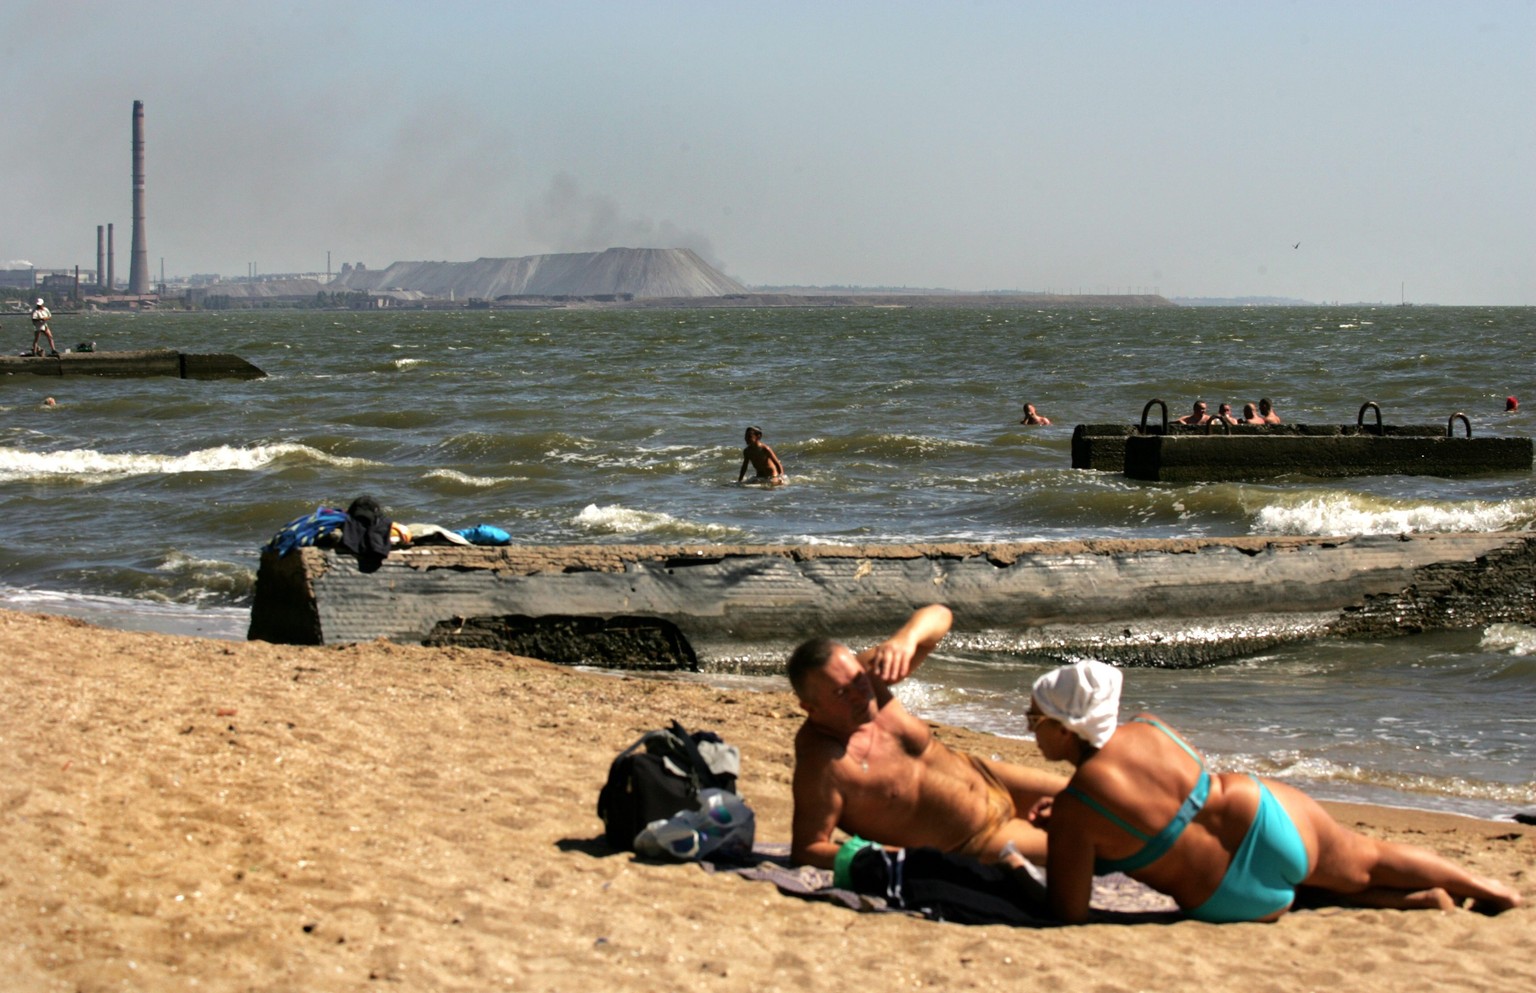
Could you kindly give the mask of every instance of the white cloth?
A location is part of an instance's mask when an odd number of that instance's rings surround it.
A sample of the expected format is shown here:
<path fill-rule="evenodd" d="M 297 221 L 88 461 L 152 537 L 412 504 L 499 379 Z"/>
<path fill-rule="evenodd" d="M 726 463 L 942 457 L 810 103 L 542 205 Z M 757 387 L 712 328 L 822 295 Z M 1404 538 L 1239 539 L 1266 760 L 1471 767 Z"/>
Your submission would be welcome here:
<path fill-rule="evenodd" d="M 39 325 L 48 322 L 51 318 L 51 313 L 46 306 L 39 305 L 31 312 L 31 318 L 34 323 Z"/>
<path fill-rule="evenodd" d="M 1096 748 L 1101 748 L 1109 741 L 1117 726 L 1120 695 L 1123 677 L 1117 668 L 1097 660 L 1084 660 L 1052 671 L 1038 678 L 1032 688 L 1033 699 L 1041 712 L 1056 720 Z"/>

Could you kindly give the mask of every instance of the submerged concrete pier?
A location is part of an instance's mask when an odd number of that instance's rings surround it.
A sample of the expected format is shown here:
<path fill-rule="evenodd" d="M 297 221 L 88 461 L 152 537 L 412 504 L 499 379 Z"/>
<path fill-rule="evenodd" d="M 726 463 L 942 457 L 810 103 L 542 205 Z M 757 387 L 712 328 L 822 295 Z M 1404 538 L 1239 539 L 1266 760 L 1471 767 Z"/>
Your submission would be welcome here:
<path fill-rule="evenodd" d="M 143 377 L 163 376 L 187 379 L 263 379 L 266 374 L 247 360 L 231 354 L 189 354 L 170 349 L 147 350 L 72 352 L 51 356 L 0 356 L 0 375 Z"/>
<path fill-rule="evenodd" d="M 1424 425 L 1350 426 L 1319 425 L 1155 426 L 1147 428 L 1118 424 L 1085 424 L 1076 426 L 1072 440 L 1072 468 L 1120 472 L 1133 479 L 1173 482 L 1210 482 L 1266 479 L 1286 475 L 1328 478 L 1369 475 L 1424 475 L 1449 477 L 1506 472 L 1531 472 L 1534 448 L 1531 438 L 1455 435 L 1446 428 Z"/>
<path fill-rule="evenodd" d="M 331 644 L 377 639 L 500 647 L 561 661 L 640 667 L 764 671 L 781 664 L 786 646 L 820 633 L 863 644 L 890 632 L 918 605 L 942 601 L 956 612 L 956 631 L 945 644 L 1059 657 L 1087 654 L 1127 664 L 1194 665 L 1325 635 L 1375 637 L 1503 622 L 1536 623 L 1536 532 L 1315 538 L 1237 538 L 873 546 L 421 546 L 392 552 L 377 571 L 362 574 L 355 559 L 331 550 L 304 547 L 281 558 L 266 552 L 261 562 L 248 637 L 282 643 Z M 604 649 L 604 644 L 642 646 L 639 651 Z"/>

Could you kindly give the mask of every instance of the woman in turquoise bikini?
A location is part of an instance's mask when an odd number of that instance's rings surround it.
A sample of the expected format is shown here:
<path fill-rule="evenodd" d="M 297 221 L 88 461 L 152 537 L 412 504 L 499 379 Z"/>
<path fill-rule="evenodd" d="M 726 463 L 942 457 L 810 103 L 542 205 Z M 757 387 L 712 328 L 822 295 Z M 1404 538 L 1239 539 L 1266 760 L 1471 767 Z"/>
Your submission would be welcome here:
<path fill-rule="evenodd" d="M 1045 758 L 1069 762 L 1077 769 L 1068 786 L 1055 798 L 1049 825 L 1047 867 L 1049 907 L 1056 916 L 1071 923 L 1088 920 L 1093 875 L 1121 871 L 1174 899 L 1192 918 L 1212 922 L 1273 920 L 1289 910 L 1299 886 L 1319 888 L 1356 904 L 1381 907 L 1450 909 L 1470 900 L 1477 909 L 1495 913 L 1520 904 L 1519 894 L 1494 880 L 1477 877 L 1428 850 L 1367 837 L 1344 828 L 1310 797 L 1285 784 L 1244 774 L 1208 772 L 1200 755 L 1158 719 L 1144 713 L 1117 727 L 1121 674 L 1108 664 L 1089 660 L 1052 671 L 1035 682 L 1027 721 Z"/>

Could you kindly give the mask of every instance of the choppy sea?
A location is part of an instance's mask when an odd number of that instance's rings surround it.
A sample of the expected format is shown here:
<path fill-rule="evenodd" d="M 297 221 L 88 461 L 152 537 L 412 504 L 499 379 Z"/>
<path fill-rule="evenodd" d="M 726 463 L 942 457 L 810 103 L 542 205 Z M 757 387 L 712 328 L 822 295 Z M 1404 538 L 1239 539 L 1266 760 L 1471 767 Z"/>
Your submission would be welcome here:
<path fill-rule="evenodd" d="M 1143 483 L 1069 468 L 1074 424 L 1135 421 L 1152 397 L 1179 413 L 1195 398 L 1241 405 L 1268 396 L 1287 421 L 1353 424 L 1362 402 L 1378 402 L 1388 424 L 1442 424 L 1461 411 L 1480 435 L 1536 431 L 1536 308 L 1369 307 L 1056 311 L 1013 306 L 993 310 L 805 309 L 646 311 L 254 312 L 56 316 L 59 346 L 238 353 L 270 374 L 254 382 L 0 377 L 0 607 L 77 615 L 114 626 L 244 638 L 260 544 L 289 519 L 370 492 L 399 520 L 500 525 L 522 542 L 883 542 L 1536 529 L 1536 477 L 1522 473 L 1463 479 L 1396 477 L 1190 485 Z M 1496 816 L 1536 808 L 1536 628 L 1497 624 L 1480 630 L 1359 642 L 1313 642 L 1193 670 L 1138 668 L 1127 674 L 1126 709 L 1153 709 L 1178 725 L 1220 765 L 1291 779 L 1320 796 Z M 1021 736 L 1028 684 L 1054 660 L 1000 654 L 958 632 L 902 692 L 912 707 L 937 720 Z M 793 480 L 781 489 L 734 486 L 745 426 L 759 424 Z M 19 350 L 31 341 L 24 319 L 0 317 L 0 332 Z M 1045 428 L 1017 424 L 1026 400 L 1055 420 Z M 1507 395 L 1520 396 L 1526 409 L 1504 413 Z"/>

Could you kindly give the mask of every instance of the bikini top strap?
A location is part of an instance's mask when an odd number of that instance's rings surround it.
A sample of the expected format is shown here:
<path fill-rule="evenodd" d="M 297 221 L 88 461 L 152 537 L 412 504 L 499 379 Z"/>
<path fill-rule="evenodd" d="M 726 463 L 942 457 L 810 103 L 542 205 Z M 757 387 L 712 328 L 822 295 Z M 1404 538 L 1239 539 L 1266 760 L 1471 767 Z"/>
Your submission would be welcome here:
<path fill-rule="evenodd" d="M 1195 760 L 1202 770 L 1205 769 L 1203 761 L 1199 755 L 1195 752 L 1178 736 L 1159 721 L 1153 718 L 1134 717 L 1131 721 L 1150 725 L 1155 727 L 1164 733 L 1191 757 Z"/>
<path fill-rule="evenodd" d="M 1100 815 L 1126 832 L 1144 842 L 1152 841 L 1153 836 L 1139 829 L 1109 809 L 1099 801 L 1085 792 L 1073 786 L 1067 786 L 1062 792 L 1070 794 L 1078 799 Z"/>

